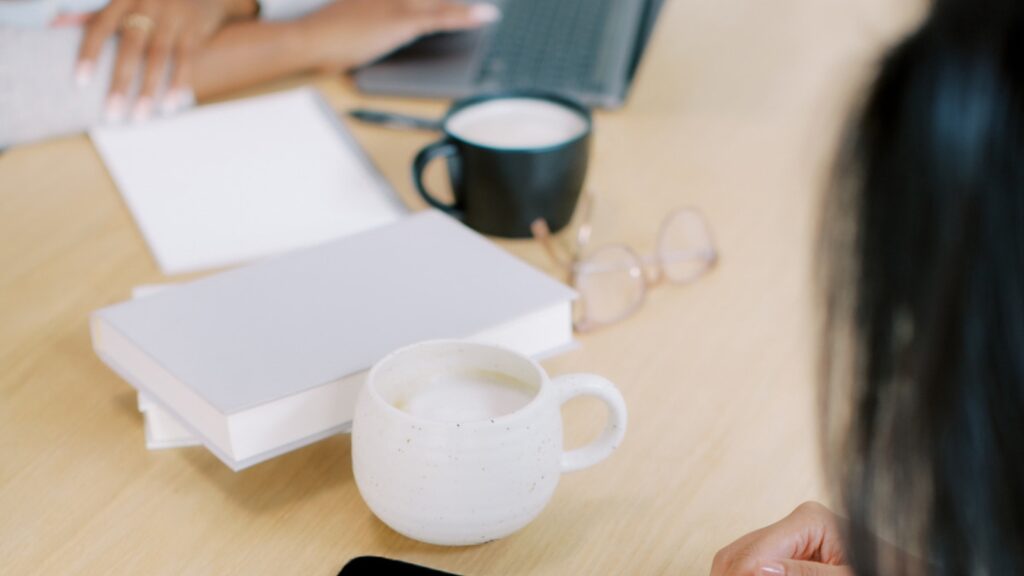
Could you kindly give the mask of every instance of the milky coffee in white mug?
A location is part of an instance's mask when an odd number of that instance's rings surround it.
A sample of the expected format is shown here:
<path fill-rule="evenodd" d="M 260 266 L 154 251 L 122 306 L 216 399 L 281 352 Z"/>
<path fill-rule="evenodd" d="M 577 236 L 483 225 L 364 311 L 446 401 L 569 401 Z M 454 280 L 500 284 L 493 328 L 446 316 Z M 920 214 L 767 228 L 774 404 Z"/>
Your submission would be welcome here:
<path fill-rule="evenodd" d="M 562 473 L 586 468 L 608 457 L 623 439 L 627 418 L 624 400 L 613 384 L 596 375 L 576 374 L 550 379 L 541 366 L 526 356 L 498 347 L 458 341 L 433 341 L 413 345 L 393 353 L 374 366 L 357 403 L 352 434 L 353 471 L 359 491 L 376 516 L 399 533 L 424 542 L 445 545 L 475 545 L 509 535 L 532 521 L 551 499 Z M 591 444 L 565 453 L 562 447 L 561 404 L 578 395 L 593 395 L 606 402 L 610 414 L 603 434 Z"/>
<path fill-rule="evenodd" d="M 445 137 L 421 149 L 413 161 L 414 183 L 425 201 L 457 218 L 470 227 L 484 234 L 506 237 L 531 237 L 530 224 L 541 217 L 555 233 L 569 223 L 582 189 L 588 163 L 592 125 L 591 114 L 585 106 L 564 96 L 533 91 L 508 91 L 470 97 L 454 103 L 440 123 Z M 435 158 L 446 158 L 454 199 L 450 202 L 444 201 L 427 189 L 422 176 L 427 166 Z"/>

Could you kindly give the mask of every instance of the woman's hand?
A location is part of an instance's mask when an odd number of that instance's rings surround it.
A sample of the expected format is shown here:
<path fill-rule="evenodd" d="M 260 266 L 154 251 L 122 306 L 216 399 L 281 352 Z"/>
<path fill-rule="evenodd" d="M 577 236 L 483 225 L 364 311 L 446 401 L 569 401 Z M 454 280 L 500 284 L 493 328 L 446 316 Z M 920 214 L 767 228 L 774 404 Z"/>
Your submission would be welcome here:
<path fill-rule="evenodd" d="M 746 535 L 718 552 L 713 561 L 711 576 L 854 576 L 849 567 L 844 565 L 845 559 L 835 514 L 820 504 L 813 502 L 808 502 L 801 505 L 788 516 L 776 523 Z"/>
<path fill-rule="evenodd" d="M 309 48 L 321 70 L 334 72 L 347 70 L 372 61 L 426 34 L 475 28 L 499 20 L 500 12 L 491 4 L 464 4 L 448 0 L 339 0 L 305 18 L 300 22 L 305 28 Z"/>
<path fill-rule="evenodd" d="M 95 62 L 105 42 L 118 31 L 121 37 L 110 86 L 106 114 L 109 119 L 123 118 L 126 112 L 128 92 L 141 73 L 141 83 L 133 114 L 136 119 L 147 118 L 153 109 L 156 92 L 173 59 L 173 68 L 168 90 L 160 106 L 166 111 L 180 107 L 190 90 L 193 59 L 197 47 L 229 19 L 254 15 L 256 8 L 255 0 L 112 0 L 105 8 L 89 19 L 80 51 L 75 80 L 81 85 L 89 81 L 95 68 Z"/>

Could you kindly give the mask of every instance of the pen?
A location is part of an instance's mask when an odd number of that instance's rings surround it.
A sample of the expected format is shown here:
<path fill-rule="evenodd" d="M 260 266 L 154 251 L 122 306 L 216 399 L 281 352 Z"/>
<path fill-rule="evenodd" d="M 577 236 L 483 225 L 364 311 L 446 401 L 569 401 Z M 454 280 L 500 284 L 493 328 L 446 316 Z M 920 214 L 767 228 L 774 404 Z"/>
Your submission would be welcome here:
<path fill-rule="evenodd" d="M 394 128 L 439 131 L 441 130 L 441 122 L 437 120 L 418 117 L 384 111 L 365 109 L 353 109 L 348 112 L 349 116 L 360 121 Z"/>

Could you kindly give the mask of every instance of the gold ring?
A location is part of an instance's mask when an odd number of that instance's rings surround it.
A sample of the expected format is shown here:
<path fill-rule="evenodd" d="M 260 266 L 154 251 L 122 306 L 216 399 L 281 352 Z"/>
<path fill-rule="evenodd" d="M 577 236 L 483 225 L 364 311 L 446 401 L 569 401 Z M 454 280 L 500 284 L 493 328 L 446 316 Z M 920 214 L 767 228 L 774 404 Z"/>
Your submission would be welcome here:
<path fill-rule="evenodd" d="M 145 15 L 138 13 L 133 13 L 126 16 L 122 22 L 122 29 L 126 31 L 129 30 L 136 30 L 144 36 L 150 32 L 154 25 L 153 19 Z"/>

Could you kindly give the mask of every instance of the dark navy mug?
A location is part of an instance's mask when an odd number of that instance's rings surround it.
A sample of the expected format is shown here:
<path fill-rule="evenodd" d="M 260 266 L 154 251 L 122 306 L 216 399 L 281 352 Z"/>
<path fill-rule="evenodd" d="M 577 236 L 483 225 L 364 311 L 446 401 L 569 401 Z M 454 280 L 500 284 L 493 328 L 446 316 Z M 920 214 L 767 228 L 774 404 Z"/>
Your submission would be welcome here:
<path fill-rule="evenodd" d="M 589 158 L 592 121 L 590 111 L 579 103 L 563 96 L 533 91 L 507 91 L 471 97 L 455 102 L 441 122 L 444 137 L 421 150 L 413 162 L 413 176 L 416 187 L 429 204 L 452 215 L 479 232 L 489 235 L 513 238 L 531 237 L 530 225 L 536 218 L 544 218 L 552 231 L 557 232 L 570 222 L 583 186 Z M 423 172 L 432 159 L 446 157 L 454 198 L 452 203 L 442 202 L 427 190 L 423 182 Z"/>

